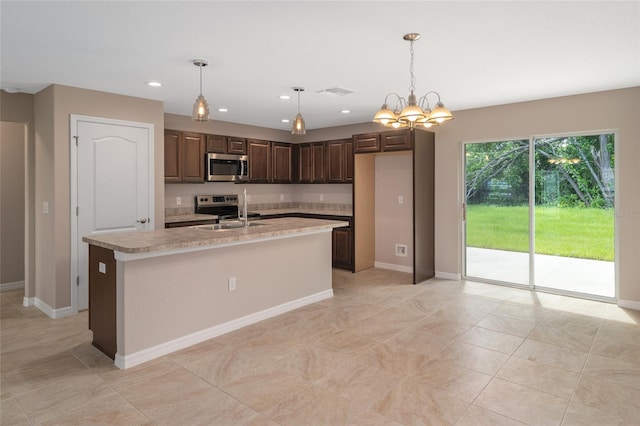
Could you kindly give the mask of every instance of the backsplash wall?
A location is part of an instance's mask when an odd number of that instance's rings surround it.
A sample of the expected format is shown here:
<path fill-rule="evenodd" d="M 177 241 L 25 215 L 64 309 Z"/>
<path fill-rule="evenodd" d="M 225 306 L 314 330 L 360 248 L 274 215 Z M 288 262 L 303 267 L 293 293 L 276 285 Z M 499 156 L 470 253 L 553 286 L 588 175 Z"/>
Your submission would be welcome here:
<path fill-rule="evenodd" d="M 238 184 L 223 182 L 208 182 L 203 184 L 165 184 L 165 209 L 194 207 L 196 195 L 217 195 L 236 194 L 241 196 L 246 187 L 249 199 L 248 204 L 300 203 L 352 204 L 352 184 Z M 177 205 L 177 197 L 181 197 L 181 204 Z"/>

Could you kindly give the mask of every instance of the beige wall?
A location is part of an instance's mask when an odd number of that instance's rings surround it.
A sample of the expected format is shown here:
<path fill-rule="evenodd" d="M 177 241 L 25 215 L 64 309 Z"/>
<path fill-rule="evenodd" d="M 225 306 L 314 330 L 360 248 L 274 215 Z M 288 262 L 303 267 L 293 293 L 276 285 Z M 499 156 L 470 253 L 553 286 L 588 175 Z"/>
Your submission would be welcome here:
<path fill-rule="evenodd" d="M 262 127 L 227 122 L 215 120 L 211 120 L 204 122 L 197 122 L 192 120 L 190 116 L 165 113 L 164 118 L 165 128 L 170 129 L 202 133 L 223 135 L 266 140 L 287 142 L 292 136 L 290 132 Z"/>
<path fill-rule="evenodd" d="M 375 261 L 388 264 L 409 267 L 413 267 L 413 160 L 412 155 L 376 155 L 375 160 Z M 400 257 L 395 255 L 395 244 L 403 244 L 407 246 L 407 257 Z M 403 205 L 398 203 L 398 196 L 403 196 L 404 201 Z"/>
<path fill-rule="evenodd" d="M 25 123 L 27 135 L 24 155 L 25 161 L 24 175 L 25 195 L 24 213 L 25 219 L 24 248 L 25 268 L 24 272 L 25 290 L 25 295 L 27 299 L 34 297 L 35 293 L 35 214 L 34 206 L 35 194 L 35 136 L 34 113 L 34 95 L 21 93 L 11 94 L 0 90 L 0 121 L 19 123 Z"/>
<path fill-rule="evenodd" d="M 640 121 L 637 116 L 640 109 L 640 87 L 625 89 L 461 111 L 455 111 L 455 120 L 435 130 L 436 134 L 436 192 L 435 196 L 436 244 L 436 271 L 451 274 L 461 274 L 461 244 L 460 209 L 462 198 L 460 185 L 461 167 L 461 141 L 496 140 L 573 132 L 599 132 L 604 130 L 617 132 L 616 170 L 617 174 L 617 214 L 619 299 L 640 303 L 640 166 Z"/>
<path fill-rule="evenodd" d="M 339 139 L 350 138 L 354 134 L 377 132 L 384 128 L 372 122 L 368 123 L 361 123 L 352 125 L 338 126 L 330 128 L 307 130 L 307 134 L 303 136 L 293 136 L 290 131 L 286 131 L 214 120 L 206 122 L 195 122 L 188 116 L 165 113 L 165 128 L 170 129 L 250 138 L 284 142 L 299 143 Z"/>
<path fill-rule="evenodd" d="M 162 102 L 53 84 L 35 95 L 36 151 L 36 215 L 35 219 L 37 244 L 36 253 L 36 297 L 55 310 L 70 306 L 70 152 L 70 115 L 75 114 L 148 123 L 154 124 L 155 143 L 154 148 L 155 155 L 154 211 L 156 227 L 164 227 L 164 159 L 163 138 L 164 118 Z M 49 202 L 49 214 L 42 213 L 42 202 Z"/>
<path fill-rule="evenodd" d="M 17 285 L 24 283 L 25 269 L 25 152 L 27 138 L 26 123 L 0 122 L 0 259 L 0 285 L 12 284 Z"/>

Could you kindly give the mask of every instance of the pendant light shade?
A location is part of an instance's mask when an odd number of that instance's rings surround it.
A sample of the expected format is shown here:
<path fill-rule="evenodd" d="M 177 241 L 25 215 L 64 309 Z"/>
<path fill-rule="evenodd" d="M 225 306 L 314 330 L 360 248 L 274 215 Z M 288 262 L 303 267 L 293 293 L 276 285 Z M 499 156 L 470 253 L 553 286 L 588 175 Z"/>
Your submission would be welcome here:
<path fill-rule="evenodd" d="M 192 119 L 195 121 L 205 121 L 209 120 L 209 106 L 206 100 L 202 94 L 202 68 L 208 65 L 207 61 L 200 59 L 192 61 L 194 65 L 199 67 L 200 71 L 200 93 L 196 100 L 194 104 L 192 115 Z"/>
<path fill-rule="evenodd" d="M 297 115 L 294 120 L 291 133 L 298 136 L 306 134 L 305 122 L 300 112 L 300 92 L 304 91 L 304 88 L 298 87 L 294 87 L 293 90 L 297 92 L 298 96 L 298 111 Z"/>
<path fill-rule="evenodd" d="M 396 120 L 395 113 L 390 109 L 386 103 L 381 106 L 381 108 L 375 115 L 373 121 L 381 124 L 386 125 L 391 122 Z"/>
<path fill-rule="evenodd" d="M 388 126 L 395 128 L 407 128 L 414 129 L 418 124 L 427 127 L 436 126 L 444 122 L 454 118 L 452 113 L 444 106 L 440 100 L 440 96 L 437 92 L 431 91 L 422 96 L 417 100 L 414 92 L 415 88 L 414 59 L 414 42 L 420 39 L 421 35 L 417 33 L 404 34 L 403 39 L 410 42 L 410 93 L 407 99 L 400 96 L 396 93 L 390 93 L 385 97 L 385 101 L 381 108 L 374 116 L 373 121 Z M 437 101 L 433 110 L 431 110 L 428 98 L 431 95 L 437 97 Z M 393 111 L 388 104 L 388 99 L 395 97 L 396 101 Z"/>

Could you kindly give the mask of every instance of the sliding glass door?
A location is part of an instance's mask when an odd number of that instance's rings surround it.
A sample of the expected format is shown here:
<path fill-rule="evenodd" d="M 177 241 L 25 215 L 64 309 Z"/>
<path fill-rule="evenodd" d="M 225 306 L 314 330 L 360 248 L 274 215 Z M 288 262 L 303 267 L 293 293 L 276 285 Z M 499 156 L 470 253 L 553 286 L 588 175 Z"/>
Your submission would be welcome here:
<path fill-rule="evenodd" d="M 533 140 L 535 151 L 535 286 L 546 288 L 613 298 L 615 294 L 614 255 L 614 211 L 615 189 L 614 156 L 614 134 L 601 134 L 595 135 L 537 138 Z"/>
<path fill-rule="evenodd" d="M 529 221 L 529 140 L 509 140 L 496 142 L 465 144 L 465 260 L 465 276 L 495 281 L 529 285 L 529 238 L 530 234 Z"/>
<path fill-rule="evenodd" d="M 615 154 L 613 133 L 589 135 L 563 136 L 464 144 L 464 179 L 465 201 L 464 228 L 464 275 L 468 278 L 526 286 L 564 293 L 588 295 L 597 298 L 615 298 L 614 249 Z"/>

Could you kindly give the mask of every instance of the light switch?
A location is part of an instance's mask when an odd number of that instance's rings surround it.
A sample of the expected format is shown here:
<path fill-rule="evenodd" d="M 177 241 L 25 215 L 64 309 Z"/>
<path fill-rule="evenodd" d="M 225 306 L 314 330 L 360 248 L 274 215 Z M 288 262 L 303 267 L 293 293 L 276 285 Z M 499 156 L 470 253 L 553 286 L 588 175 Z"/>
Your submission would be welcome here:
<path fill-rule="evenodd" d="M 106 264 L 102 262 L 99 262 L 98 267 L 99 272 L 105 274 L 106 274 Z"/>
<path fill-rule="evenodd" d="M 181 205 L 182 203 L 181 197 L 176 197 L 176 205 Z"/>
<path fill-rule="evenodd" d="M 43 202 L 42 205 L 42 210 L 43 214 L 48 214 L 49 210 L 49 206 L 48 202 Z"/>
<path fill-rule="evenodd" d="M 399 195 L 398 198 L 398 204 L 403 204 L 404 202 L 404 197 L 401 195 Z"/>

